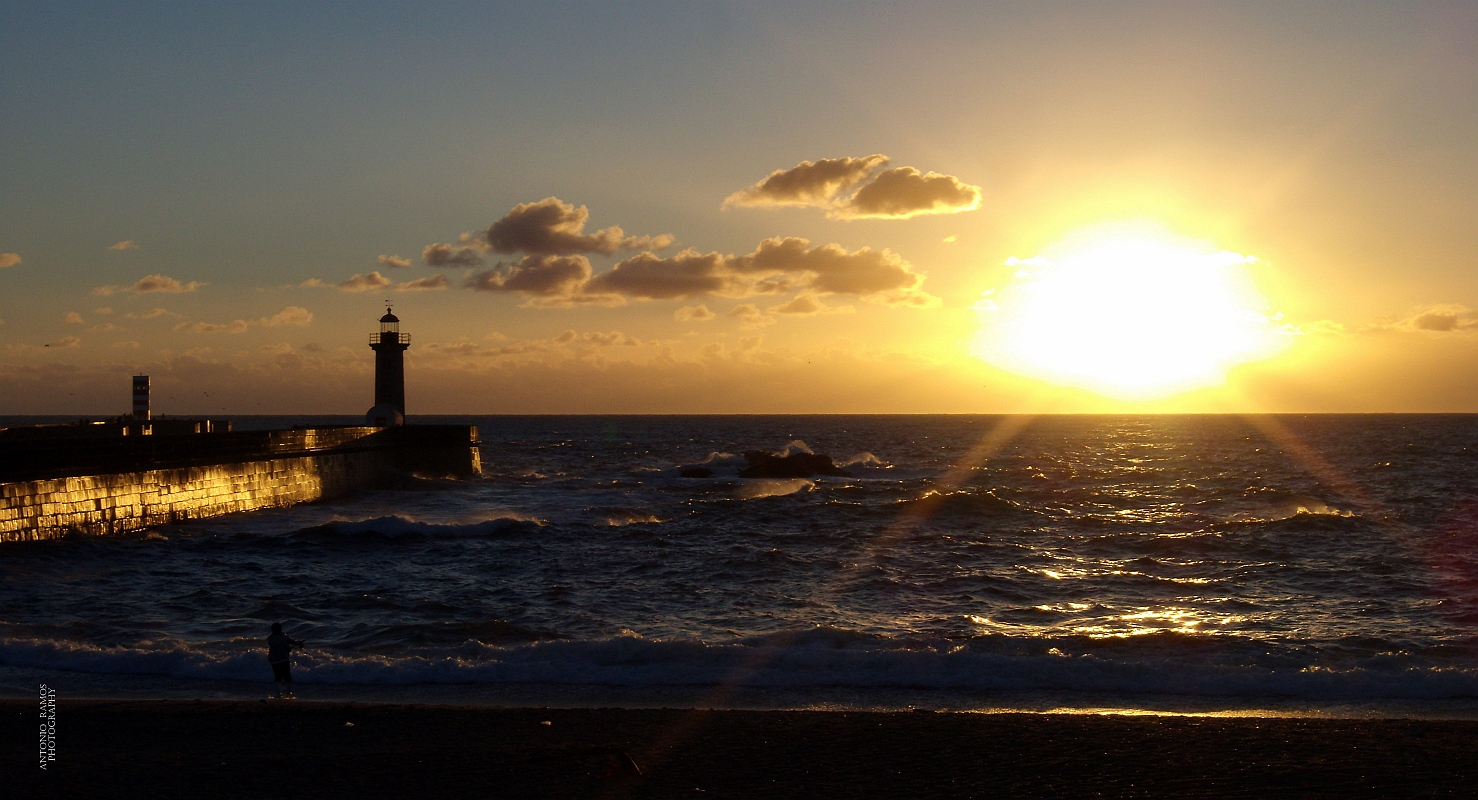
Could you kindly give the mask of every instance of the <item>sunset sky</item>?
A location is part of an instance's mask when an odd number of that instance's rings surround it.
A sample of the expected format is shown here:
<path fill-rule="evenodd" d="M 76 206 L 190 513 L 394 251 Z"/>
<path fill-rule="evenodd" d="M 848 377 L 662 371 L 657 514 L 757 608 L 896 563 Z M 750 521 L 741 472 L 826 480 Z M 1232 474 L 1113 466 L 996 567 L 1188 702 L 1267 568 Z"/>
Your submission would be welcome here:
<path fill-rule="evenodd" d="M 129 374 L 153 376 L 156 412 L 170 414 L 361 413 L 372 404 L 370 334 L 389 299 L 413 340 L 407 355 L 408 413 L 836 413 L 1188 411 L 1289 412 L 1478 411 L 1478 4 L 1319 4 L 525 4 L 4 4 L 0 29 L 0 414 L 120 414 L 129 408 Z M 1135 267 L 1121 275 L 1089 256 L 1124 234 Z M 1197 269 L 1228 281 L 1172 286 Z"/>

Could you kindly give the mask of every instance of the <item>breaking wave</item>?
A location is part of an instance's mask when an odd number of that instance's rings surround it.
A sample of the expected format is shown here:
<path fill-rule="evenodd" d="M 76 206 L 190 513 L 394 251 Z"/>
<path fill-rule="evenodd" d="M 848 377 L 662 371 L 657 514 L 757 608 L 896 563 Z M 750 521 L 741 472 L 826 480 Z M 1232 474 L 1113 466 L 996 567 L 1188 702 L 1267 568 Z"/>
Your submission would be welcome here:
<path fill-rule="evenodd" d="M 914 637 L 886 638 L 826 627 L 712 643 L 694 640 L 659 640 L 630 635 L 590 640 L 547 639 L 528 632 L 529 641 L 490 645 L 472 638 L 454 647 L 413 649 L 396 655 L 357 654 L 311 649 L 296 657 L 295 679 L 304 683 L 365 685 L 525 683 L 646 687 L 691 686 L 904 688 L 988 691 L 1063 691 L 1252 698 L 1432 700 L 1478 698 L 1478 670 L 1439 663 L 1440 659 L 1372 653 L 1358 662 L 1339 667 L 1295 662 L 1260 645 L 1215 646 L 1177 641 L 1174 634 L 1151 636 L 1136 645 L 1084 650 L 1077 641 L 993 636 L 965 642 Z M 111 647 L 52 640 L 0 639 L 0 665 L 91 673 L 157 675 L 186 679 L 218 679 L 265 683 L 271 680 L 258 642 L 239 640 L 211 645 L 166 641 Z"/>

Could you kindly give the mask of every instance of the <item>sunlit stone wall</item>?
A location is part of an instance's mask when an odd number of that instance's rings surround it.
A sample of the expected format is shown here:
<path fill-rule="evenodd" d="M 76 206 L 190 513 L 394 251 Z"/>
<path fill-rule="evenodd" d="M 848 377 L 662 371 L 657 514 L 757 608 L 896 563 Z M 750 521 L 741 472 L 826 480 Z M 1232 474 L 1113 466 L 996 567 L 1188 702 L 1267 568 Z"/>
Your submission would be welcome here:
<path fill-rule="evenodd" d="M 56 538 L 69 533 L 116 534 L 189 519 L 282 506 L 337 496 L 376 485 L 393 454 L 387 450 L 368 450 L 234 463 L 0 484 L 0 543 Z"/>

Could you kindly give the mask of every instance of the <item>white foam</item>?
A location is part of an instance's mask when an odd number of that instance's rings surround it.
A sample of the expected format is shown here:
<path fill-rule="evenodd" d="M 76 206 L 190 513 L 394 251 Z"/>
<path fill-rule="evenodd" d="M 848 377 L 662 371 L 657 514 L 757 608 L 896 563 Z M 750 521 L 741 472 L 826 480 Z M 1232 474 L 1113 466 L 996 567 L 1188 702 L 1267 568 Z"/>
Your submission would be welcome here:
<path fill-rule="evenodd" d="M 800 477 L 792 479 L 757 479 L 747 482 L 737 488 L 735 496 L 741 499 L 755 499 L 760 498 L 791 495 L 801 491 L 811 491 L 815 486 L 815 482 Z"/>

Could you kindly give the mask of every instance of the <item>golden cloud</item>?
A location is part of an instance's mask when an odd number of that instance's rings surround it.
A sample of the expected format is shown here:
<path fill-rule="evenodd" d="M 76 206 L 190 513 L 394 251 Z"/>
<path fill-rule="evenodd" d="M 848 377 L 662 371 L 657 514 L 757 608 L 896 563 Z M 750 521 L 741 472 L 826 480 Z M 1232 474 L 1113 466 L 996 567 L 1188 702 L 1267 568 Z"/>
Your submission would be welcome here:
<path fill-rule="evenodd" d="M 952 176 L 934 172 L 923 173 L 914 167 L 883 169 L 890 161 L 885 155 L 875 154 L 867 157 L 804 161 L 795 167 L 774 172 L 761 181 L 726 198 L 723 206 L 803 206 L 823 208 L 830 218 L 842 220 L 863 219 L 904 219 L 925 214 L 950 214 L 973 210 L 980 206 L 981 190 Z"/>

